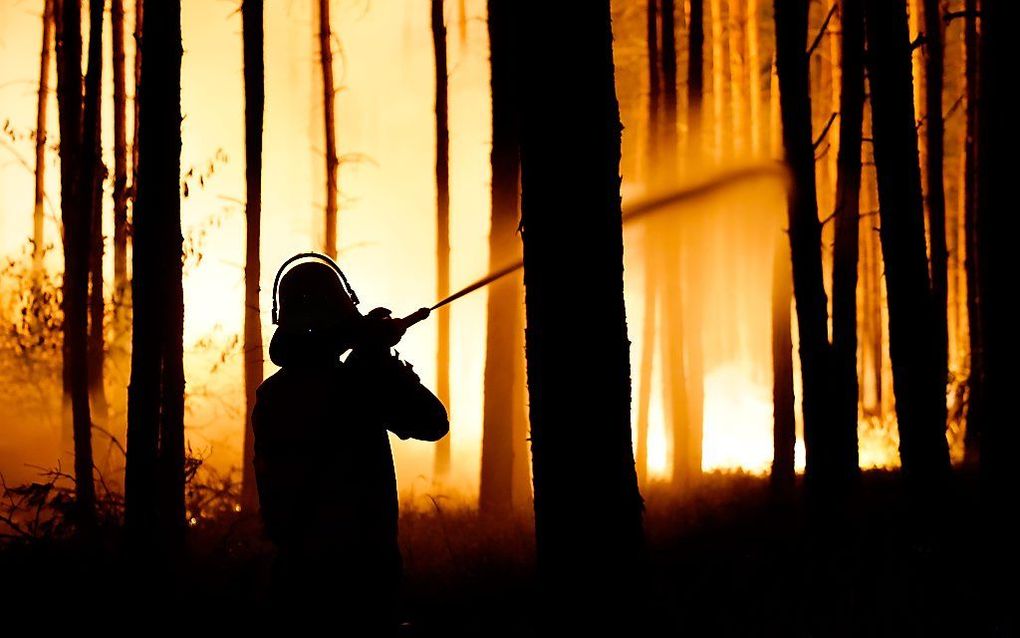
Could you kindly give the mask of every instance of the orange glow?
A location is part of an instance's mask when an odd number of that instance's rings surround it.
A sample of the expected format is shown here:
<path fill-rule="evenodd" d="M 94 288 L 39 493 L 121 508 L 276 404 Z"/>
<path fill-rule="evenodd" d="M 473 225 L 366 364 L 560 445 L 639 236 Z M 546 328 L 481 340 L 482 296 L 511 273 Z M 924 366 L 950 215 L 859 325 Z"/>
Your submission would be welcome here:
<path fill-rule="evenodd" d="M 340 158 L 339 260 L 367 309 L 384 305 L 399 315 L 435 301 L 434 68 L 427 1 L 394 0 L 387 2 L 334 3 L 334 31 L 343 54 L 335 56 L 337 130 Z M 190 445 L 221 473 L 237 467 L 241 459 L 243 404 L 241 344 L 244 247 L 243 85 L 241 71 L 241 19 L 234 3 L 183 2 L 183 171 L 195 170 L 181 205 L 186 238 L 195 252 L 185 264 L 185 363 L 188 386 L 186 426 Z M 786 195 L 781 179 L 762 177 L 671 208 L 662 229 L 681 238 L 677 270 L 698 269 L 694 283 L 678 293 L 683 306 L 698 304 L 705 318 L 698 328 L 680 327 L 685 342 L 703 349 L 703 469 L 767 473 L 772 462 L 771 259 L 775 237 L 785 229 Z M 680 145 L 698 137 L 705 146 L 678 153 L 678 171 L 661 187 L 651 178 L 659 158 L 647 147 L 648 107 L 643 1 L 613 1 L 617 84 L 624 127 L 622 169 L 625 204 L 739 165 L 772 160 L 779 147 L 777 84 L 772 70 L 771 3 L 756 1 L 737 32 L 729 1 L 706 2 L 704 119 L 708 130 L 696 133 L 679 126 Z M 270 287 L 278 264 L 294 253 L 321 248 L 323 214 L 321 96 L 313 2 L 266 3 L 266 88 L 261 299 L 265 343 L 272 336 Z M 488 269 L 490 108 L 486 0 L 447 2 L 447 23 L 465 25 L 465 37 L 449 37 L 451 156 L 451 285 L 454 290 L 482 276 Z M 452 472 L 446 490 L 471 497 L 479 487 L 487 292 L 481 290 L 452 305 Z M 650 379 L 639 379 L 645 258 L 642 222 L 626 227 L 625 288 L 635 393 L 649 386 L 648 475 L 665 480 L 673 472 L 673 428 L 665 395 L 662 348 L 657 346 Z M 23 135 L 35 124 L 37 66 L 40 2 L 0 2 L 0 122 Z M 861 467 L 890 467 L 899 464 L 886 333 L 861 358 L 861 384 L 869 413 L 859 419 Z M 20 160 L 32 156 L 28 141 L 0 138 L 0 256 L 19 255 L 32 231 L 32 178 Z M 26 478 L 25 462 L 50 467 L 62 453 L 58 417 L 40 414 L 41 427 L 30 428 L 0 405 L 0 471 Z M 393 439 L 399 484 L 404 495 L 432 491 L 433 445 Z M 435 387 L 435 322 L 413 327 L 398 349 L 429 387 Z M 112 167 L 112 77 L 105 72 L 105 162 Z M 953 378 L 965 378 L 966 327 L 952 334 Z M 59 207 L 58 158 L 50 151 L 46 184 L 49 201 Z M 956 422 L 949 432 L 954 458 L 962 457 L 962 426 Z M 59 241 L 58 210 L 48 208 L 46 236 Z M 883 282 L 876 283 L 877 315 L 887 326 Z M 49 109 L 50 141 L 57 143 L 56 99 Z M 112 282 L 112 232 L 107 232 L 106 270 Z M 59 247 L 46 258 L 51 272 L 61 271 Z M 954 297 L 956 322 L 966 324 L 966 306 Z M 125 369 L 108 372 L 110 383 L 126 383 Z M 105 225 L 112 228 L 112 205 L 108 186 Z M 11 295 L 14 283 L 1 281 L 0 299 Z M 803 469 L 804 447 L 798 434 L 797 467 Z M 819 200 L 827 201 L 825 180 L 819 180 Z M 661 347 L 663 319 L 652 338 Z M 129 37 L 127 66 L 133 66 L 133 46 Z"/>

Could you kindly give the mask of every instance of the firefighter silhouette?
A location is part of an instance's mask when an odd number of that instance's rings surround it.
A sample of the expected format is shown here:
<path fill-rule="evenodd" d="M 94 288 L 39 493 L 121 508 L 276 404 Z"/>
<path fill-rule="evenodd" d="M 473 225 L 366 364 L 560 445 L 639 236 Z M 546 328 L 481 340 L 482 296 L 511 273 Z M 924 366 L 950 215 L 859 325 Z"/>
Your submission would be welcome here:
<path fill-rule="evenodd" d="M 362 316 L 357 307 L 358 299 L 339 267 L 328 256 L 305 252 L 283 263 L 273 286 L 273 320 L 278 326 L 270 344 L 270 359 L 281 368 L 258 387 L 253 415 L 255 469 L 263 526 L 278 550 L 273 575 L 273 601 L 286 608 L 328 615 L 335 622 L 354 626 L 391 624 L 401 573 L 401 559 L 398 544 L 398 505 L 393 460 L 387 430 L 403 439 L 440 440 L 449 430 L 446 408 L 420 381 L 410 366 L 391 353 L 407 326 L 381 307 Z"/>

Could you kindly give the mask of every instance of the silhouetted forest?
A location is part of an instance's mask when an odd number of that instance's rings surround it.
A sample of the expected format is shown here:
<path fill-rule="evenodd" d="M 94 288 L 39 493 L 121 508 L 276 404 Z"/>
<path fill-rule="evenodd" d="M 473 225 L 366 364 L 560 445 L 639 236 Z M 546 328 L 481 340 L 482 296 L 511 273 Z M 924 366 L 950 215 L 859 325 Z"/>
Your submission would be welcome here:
<path fill-rule="evenodd" d="M 119 627 L 123 619 L 200 632 L 206 619 L 391 635 L 1011 635 L 1017 631 L 1018 528 L 1011 507 L 1020 478 L 1008 458 L 1020 445 L 1011 393 L 1020 356 L 1009 333 L 1016 214 L 1007 189 L 1014 145 L 1008 84 L 1016 3 L 1003 0 L 596 0 L 580 3 L 442 0 L 191 3 L 178 0 L 3 1 L 0 18 L 0 594 L 12 619 L 38 623 L 56 612 L 79 628 Z"/>

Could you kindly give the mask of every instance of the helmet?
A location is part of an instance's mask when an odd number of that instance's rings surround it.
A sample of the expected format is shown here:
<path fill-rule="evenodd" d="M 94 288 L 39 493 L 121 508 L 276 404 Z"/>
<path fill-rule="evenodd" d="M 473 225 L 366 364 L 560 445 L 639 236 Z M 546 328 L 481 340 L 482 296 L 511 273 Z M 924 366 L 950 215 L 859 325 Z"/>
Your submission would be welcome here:
<path fill-rule="evenodd" d="M 285 366 L 313 360 L 323 361 L 341 353 L 348 348 L 358 319 L 362 316 L 357 307 L 358 299 L 339 267 L 329 257 L 316 253 L 302 253 L 287 260 L 277 273 L 273 289 L 273 323 L 279 325 L 270 345 L 270 359 L 279 365 Z M 306 261 L 290 267 L 292 263 L 304 259 L 317 261 Z"/>
<path fill-rule="evenodd" d="M 290 330 L 309 331 L 335 328 L 360 316 L 354 302 L 333 269 L 321 262 L 307 262 L 293 266 L 281 279 L 278 292 L 279 304 L 277 323 L 282 329 Z"/>

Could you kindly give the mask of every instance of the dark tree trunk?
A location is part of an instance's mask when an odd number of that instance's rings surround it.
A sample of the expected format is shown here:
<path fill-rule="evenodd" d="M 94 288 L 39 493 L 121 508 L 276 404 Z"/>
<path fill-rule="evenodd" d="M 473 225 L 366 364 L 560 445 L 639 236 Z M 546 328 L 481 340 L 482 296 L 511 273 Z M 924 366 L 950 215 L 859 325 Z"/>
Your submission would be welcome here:
<path fill-rule="evenodd" d="M 243 44 L 245 108 L 246 234 L 244 333 L 245 403 L 243 468 L 242 477 L 242 507 L 254 511 L 258 503 L 254 471 L 254 439 L 250 420 L 255 400 L 255 392 L 263 378 L 263 348 L 259 297 L 261 269 L 260 264 L 260 246 L 263 127 L 265 94 L 263 49 L 264 45 L 263 0 L 244 0 L 241 7 Z"/>
<path fill-rule="evenodd" d="M 774 454 L 771 472 L 771 484 L 778 495 L 787 496 L 792 492 L 795 480 L 795 456 L 796 434 L 793 357 L 792 331 L 790 307 L 793 299 L 792 274 L 790 266 L 789 243 L 786 237 L 779 237 L 773 259 L 772 305 L 773 410 L 774 414 L 773 432 Z"/>
<path fill-rule="evenodd" d="M 663 177 L 667 184 L 672 184 L 676 178 L 677 138 L 677 109 L 678 101 L 676 33 L 674 0 L 661 0 L 661 48 L 662 92 L 662 119 Z"/>
<path fill-rule="evenodd" d="M 1016 627 L 1016 587 L 1013 579 L 1020 561 L 1017 539 L 1018 528 L 1014 505 L 1018 487 L 1015 454 L 1020 444 L 1020 431 L 1016 410 L 1016 367 L 1019 356 L 1013 306 L 1016 293 L 1017 267 L 1015 243 L 1018 231 L 1013 197 L 1015 138 L 1015 115 L 1011 104 L 1016 72 L 1009 63 L 1015 54 L 1014 27 L 1017 23 L 1017 3 L 1006 0 L 981 0 L 981 47 L 978 61 L 980 82 L 978 105 L 977 211 L 978 281 L 979 318 L 983 351 L 983 417 L 980 435 L 981 484 L 987 546 L 984 588 L 992 615 L 988 626 L 1003 628 L 1004 634 Z"/>
<path fill-rule="evenodd" d="M 132 366 L 128 400 L 128 450 L 126 486 L 126 523 L 134 541 L 153 541 L 156 534 L 169 541 L 178 540 L 184 525 L 184 464 L 182 335 L 183 313 L 181 277 L 182 245 L 180 218 L 180 175 L 181 131 L 180 73 L 182 54 L 179 0 L 144 0 L 144 10 L 148 24 L 142 44 L 142 65 L 138 96 L 139 101 L 137 195 L 134 214 Z"/>
<path fill-rule="evenodd" d="M 335 94 L 333 72 L 333 62 L 331 46 L 330 0 L 319 0 L 319 16 L 318 35 L 323 86 L 323 109 L 324 117 L 326 185 L 325 224 L 325 253 L 333 259 L 337 258 L 338 171 L 339 161 L 337 153 L 335 118 Z"/>
<path fill-rule="evenodd" d="M 144 9 L 143 0 L 135 0 L 134 29 L 133 36 L 135 43 L 134 70 L 134 87 L 133 112 L 134 118 L 131 151 L 132 149 L 132 184 L 130 190 L 130 195 L 132 202 L 132 212 L 137 196 L 137 186 L 139 126 L 139 89 L 141 82 L 141 62 L 142 34 L 144 18 Z M 131 286 L 127 285 L 126 295 L 131 295 Z"/>
<path fill-rule="evenodd" d="M 523 327 L 520 320 L 522 296 L 521 276 L 516 274 L 497 281 L 489 289 L 488 298 L 482 451 L 479 504 L 483 514 L 500 514 L 508 512 L 519 499 L 514 493 L 519 487 L 514 480 L 514 464 L 519 461 L 514 428 L 514 414 L 521 399 L 515 390 L 520 384 Z M 516 233 L 519 223 L 519 147 L 514 66 L 512 11 L 508 9 L 507 0 L 488 0 L 488 24 L 490 48 L 492 112 L 491 187 L 491 224 L 489 242 L 489 270 L 496 270 L 517 259 L 521 251 Z"/>
<path fill-rule="evenodd" d="M 537 555 L 554 625 L 602 626 L 634 621 L 628 614 L 628 596 L 634 596 L 635 570 L 642 545 L 642 500 L 637 487 L 630 428 L 630 372 L 623 290 L 623 256 L 619 167 L 621 126 L 615 90 L 609 0 L 581 4 L 521 4 L 518 31 L 521 115 L 522 204 L 527 323 L 526 343 L 534 467 Z M 577 320 L 578 308 L 596 309 L 582 321 Z M 564 158 L 569 158 L 571 170 L 563 171 Z M 583 263 L 584 276 L 576 276 Z"/>
<path fill-rule="evenodd" d="M 124 34 L 124 0 L 111 0 L 113 83 L 114 147 L 113 217 L 114 227 L 113 249 L 114 259 L 114 288 L 113 292 L 114 316 L 114 335 L 120 351 L 127 351 L 126 337 L 129 331 L 128 320 L 128 310 L 130 303 L 128 296 L 127 245 L 127 204 L 128 198 L 126 108 L 127 103 Z"/>
<path fill-rule="evenodd" d="M 837 165 L 835 210 L 835 234 L 833 260 L 833 368 L 836 379 L 834 398 L 838 403 L 834 406 L 833 435 L 837 440 L 839 471 L 848 477 L 855 475 L 859 469 L 857 427 L 859 402 L 857 356 L 857 299 L 859 248 L 861 164 L 864 96 L 864 21 L 862 0 L 840 0 L 840 14 L 842 27 L 841 48 L 842 67 L 841 72 L 839 146 Z"/>
<path fill-rule="evenodd" d="M 943 389 L 948 384 L 948 340 L 949 336 L 948 309 L 948 257 L 946 233 L 946 209 L 944 179 L 944 141 L 945 129 L 943 117 L 944 51 L 944 25 L 939 0 L 923 0 L 925 33 L 925 100 L 926 104 L 925 121 L 926 142 L 927 204 L 930 251 L 930 265 L 931 287 L 933 299 L 936 362 Z"/>
<path fill-rule="evenodd" d="M 104 13 L 104 1 L 90 1 L 90 31 L 87 70 L 85 81 L 85 98 L 83 124 L 82 183 L 81 206 L 90 206 L 89 223 L 88 274 L 91 285 L 89 290 L 88 373 L 92 420 L 103 426 L 107 425 L 108 408 L 105 390 L 104 371 L 105 358 L 103 257 L 104 249 L 102 214 L 103 184 L 107 171 L 102 161 L 101 135 L 102 127 L 102 36 Z"/>
<path fill-rule="evenodd" d="M 822 492 L 839 468 L 832 429 L 835 381 L 827 325 L 827 302 L 822 273 L 821 230 L 817 209 L 808 64 L 809 60 L 805 53 L 809 4 L 808 0 L 775 0 L 775 13 L 780 102 L 785 155 L 794 183 L 788 206 L 793 285 L 798 322 L 800 355 L 803 384 L 803 413 L 806 456 L 806 478 L 809 488 L 819 487 Z"/>
<path fill-rule="evenodd" d="M 45 0 L 42 18 L 42 38 L 40 58 L 40 69 L 36 118 L 35 145 L 35 158 L 33 228 L 33 270 L 35 278 L 41 276 L 43 268 L 43 257 L 45 249 L 45 234 L 44 230 L 45 212 L 45 153 L 47 138 L 47 114 L 49 98 L 50 54 L 53 37 L 53 22 L 54 0 Z"/>
<path fill-rule="evenodd" d="M 61 210 L 64 236 L 63 247 L 65 267 L 63 286 L 64 336 L 63 376 L 66 396 L 70 400 L 74 451 L 74 469 L 78 521 L 85 531 L 95 526 L 95 493 L 91 436 L 91 419 L 88 391 L 88 287 L 91 198 L 86 196 L 92 191 L 88 187 L 91 171 L 83 152 L 81 56 L 82 52 L 80 0 L 63 0 L 55 13 L 61 170 Z"/>
<path fill-rule="evenodd" d="M 431 23 L 435 60 L 436 171 L 437 215 L 437 235 L 436 252 L 437 266 L 436 297 L 443 300 L 450 293 L 449 192 L 449 145 L 447 57 L 446 30 L 442 0 L 431 0 Z M 444 405 L 450 408 L 450 320 L 449 307 L 445 306 L 437 312 L 437 396 Z M 447 435 L 436 445 L 434 477 L 441 481 L 449 474 L 451 461 L 451 436 Z"/>
<path fill-rule="evenodd" d="M 880 232 L 885 268 L 889 316 L 889 339 L 900 441 L 900 453 L 903 470 L 918 488 L 932 489 L 949 471 L 948 445 L 945 437 L 946 407 L 942 361 L 937 351 L 939 342 L 934 299 L 931 289 L 927 262 L 917 135 L 912 98 L 911 54 L 905 3 L 886 0 L 865 0 L 868 52 L 868 65 L 875 158 L 878 182 L 881 226 Z"/>
<path fill-rule="evenodd" d="M 687 78 L 688 102 L 687 108 L 688 142 L 688 151 L 693 153 L 695 149 L 701 150 L 701 138 L 704 79 L 704 21 L 703 0 L 689 0 L 689 48 Z"/>
<path fill-rule="evenodd" d="M 969 342 L 969 370 L 965 441 L 965 460 L 972 464 L 978 462 L 980 449 L 980 433 L 985 413 L 983 402 L 983 372 L 980 310 L 978 296 L 977 196 L 978 66 L 977 0 L 965 0 L 965 38 L 966 116 L 964 183 L 965 264 Z"/>

